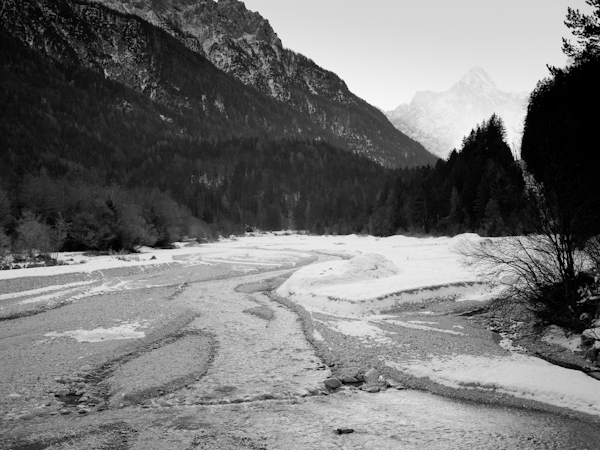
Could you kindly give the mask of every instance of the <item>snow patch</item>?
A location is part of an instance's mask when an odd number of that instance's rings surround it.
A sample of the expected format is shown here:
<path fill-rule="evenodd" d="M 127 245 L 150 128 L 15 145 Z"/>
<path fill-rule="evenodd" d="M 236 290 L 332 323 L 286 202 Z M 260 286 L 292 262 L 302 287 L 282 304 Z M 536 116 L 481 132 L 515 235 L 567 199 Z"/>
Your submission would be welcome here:
<path fill-rule="evenodd" d="M 469 336 L 466 334 L 458 331 L 439 328 L 431 327 L 424 325 L 419 324 L 414 321 L 407 322 L 396 320 L 387 319 L 383 322 L 397 325 L 402 327 L 425 331 L 432 331 L 444 333 L 459 336 Z M 436 323 L 434 322 L 428 322 L 431 323 Z"/>
<path fill-rule="evenodd" d="M 77 282 L 51 286 L 12 293 L 0 294 L 0 301 L 5 300 L 37 295 L 55 291 L 62 290 L 74 287 L 84 286 L 95 282 L 92 279 L 91 281 Z M 21 303 L 27 303 L 26 301 Z"/>
<path fill-rule="evenodd" d="M 545 329 L 542 339 L 546 343 L 558 345 L 569 350 L 573 352 L 580 349 L 581 335 L 577 334 L 570 335 L 569 337 L 565 334 L 565 330 L 555 325 L 551 325 Z"/>
<path fill-rule="evenodd" d="M 379 338 L 389 333 L 377 327 L 372 325 L 365 321 L 339 321 L 335 323 L 335 328 L 340 332 L 346 335 L 358 337 Z"/>
<path fill-rule="evenodd" d="M 63 333 L 53 332 L 46 333 L 44 336 L 53 338 L 60 337 L 69 337 L 81 342 L 89 342 L 89 343 L 128 339 L 137 339 L 146 337 L 145 332 L 137 330 L 140 328 L 144 328 L 148 326 L 148 323 L 139 324 L 141 323 L 137 321 L 135 322 L 126 322 L 118 326 L 107 328 L 98 328 L 90 330 L 85 330 L 81 329 L 62 332 Z"/>

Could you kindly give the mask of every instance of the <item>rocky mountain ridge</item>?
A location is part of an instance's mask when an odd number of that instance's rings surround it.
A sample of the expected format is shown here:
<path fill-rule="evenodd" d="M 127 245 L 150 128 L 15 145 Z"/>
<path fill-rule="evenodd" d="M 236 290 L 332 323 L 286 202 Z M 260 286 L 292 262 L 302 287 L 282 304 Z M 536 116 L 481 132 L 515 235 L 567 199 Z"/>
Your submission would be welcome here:
<path fill-rule="evenodd" d="M 527 105 L 528 93 L 512 93 L 501 91 L 490 77 L 482 68 L 474 67 L 447 91 L 441 93 L 430 91 L 417 92 L 409 104 L 401 104 L 395 110 L 386 112 L 389 119 L 398 129 L 421 143 L 431 152 L 441 158 L 446 158 L 453 149 L 459 149 L 463 138 L 472 130 L 495 113 L 503 120 L 506 130 L 506 141 L 515 152 L 519 149 Z"/>
<path fill-rule="evenodd" d="M 350 92 L 343 80 L 333 73 L 318 66 L 310 59 L 284 48 L 281 41 L 268 22 L 257 13 L 248 10 L 240 0 L 204 0 L 197 2 L 186 0 L 164 0 L 160 2 L 145 0 L 93 0 L 116 10 L 136 15 L 159 27 L 179 39 L 189 48 L 201 53 L 217 67 L 246 84 L 273 98 L 285 102 L 310 117 L 312 121 L 343 139 L 352 151 L 368 155 L 382 164 L 405 165 L 404 159 L 418 161 L 416 165 L 433 163 L 436 159 L 422 152 L 421 145 L 403 136 L 394 134 L 378 110 Z"/>
<path fill-rule="evenodd" d="M 343 81 L 334 74 L 318 67 L 309 59 L 284 48 L 270 25 L 257 13 L 250 12 L 238 0 L 204 0 L 197 2 L 186 0 L 119 1 L 107 0 L 87 1 L 7 0 L 0 12 L 4 30 L 36 50 L 55 58 L 78 63 L 101 72 L 106 76 L 146 94 L 152 99 L 173 107 L 202 110 L 209 121 L 221 121 L 221 126 L 236 117 L 237 121 L 229 124 L 235 134 L 240 121 L 248 134 L 272 134 L 276 127 L 278 135 L 324 140 L 388 166 L 414 166 L 436 162 L 435 158 L 418 143 L 395 129 L 381 112 L 351 93 Z M 168 44 L 160 32 L 165 32 L 185 47 L 190 55 L 178 48 L 179 61 L 170 60 L 163 47 L 175 45 L 170 40 Z M 218 75 L 199 59 L 204 57 L 224 75 Z M 191 60 L 195 63 L 184 69 L 176 66 Z M 236 88 L 233 80 L 242 81 Z"/>
<path fill-rule="evenodd" d="M 342 103 L 359 103 L 359 99 L 349 93 L 346 84 L 334 74 L 319 67 L 307 58 L 284 48 L 281 41 L 268 22 L 257 13 L 247 10 L 243 2 L 236 0 L 203 0 L 196 2 L 181 0 L 150 1 L 120 0 L 91 0 L 118 11 L 140 17 L 179 39 L 189 48 L 202 54 L 221 70 L 256 88 L 262 92 L 279 100 L 293 102 L 297 108 L 303 107 L 294 96 L 294 89 L 307 90 L 313 94 L 330 96 Z"/>

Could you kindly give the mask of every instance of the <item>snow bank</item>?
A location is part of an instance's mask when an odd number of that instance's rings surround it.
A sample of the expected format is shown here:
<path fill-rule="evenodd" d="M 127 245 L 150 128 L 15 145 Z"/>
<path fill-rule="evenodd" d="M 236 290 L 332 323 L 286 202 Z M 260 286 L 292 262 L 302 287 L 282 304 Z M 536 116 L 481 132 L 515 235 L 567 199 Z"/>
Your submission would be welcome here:
<path fill-rule="evenodd" d="M 418 302 L 437 297 L 451 298 L 455 300 L 486 300 L 496 294 L 489 286 L 480 284 L 476 275 L 463 267 L 459 255 L 452 250 L 458 238 L 427 238 L 423 239 L 400 236 L 385 238 L 346 236 L 326 238 L 320 237 L 289 237 L 285 244 L 298 250 L 312 248 L 316 251 L 332 253 L 344 246 L 346 253 L 357 255 L 347 261 L 331 261 L 306 267 L 293 274 L 278 290 L 278 294 L 300 304 L 309 310 L 344 316 L 361 316 L 369 314 L 377 314 L 390 309 L 399 303 Z M 476 234 L 467 239 L 478 239 Z"/>
<path fill-rule="evenodd" d="M 398 274 L 400 271 L 393 263 L 383 256 L 375 254 L 368 254 L 355 257 L 349 260 L 333 261 L 321 264 L 310 266 L 302 270 L 302 274 L 298 278 L 296 284 L 303 289 L 313 290 L 324 286 L 331 287 L 370 280 L 378 280 Z"/>
<path fill-rule="evenodd" d="M 463 355 L 433 359 L 429 361 L 399 364 L 392 361 L 385 361 L 390 366 L 418 377 L 428 377 L 433 381 L 455 388 L 473 389 L 505 393 L 521 398 L 533 400 L 590 414 L 600 415 L 600 391 L 598 381 L 578 371 L 558 367 L 540 359 L 520 354 L 511 354 L 505 357 L 490 357 Z"/>
<path fill-rule="evenodd" d="M 468 248 L 471 245 L 481 242 L 482 238 L 478 234 L 474 233 L 462 233 L 464 234 L 457 235 L 449 239 L 448 249 L 453 252 L 459 253 L 463 250 Z"/>
<path fill-rule="evenodd" d="M 373 311 L 373 304 L 364 300 L 375 300 L 371 297 L 384 286 L 388 286 L 390 278 L 399 274 L 400 270 L 389 260 L 382 255 L 374 254 L 366 254 L 347 260 L 331 261 L 306 267 L 293 274 L 277 291 L 278 295 L 296 300 L 310 310 L 319 310 L 333 314 L 344 315 L 362 314 Z M 384 288 L 384 292 L 390 289 Z"/>

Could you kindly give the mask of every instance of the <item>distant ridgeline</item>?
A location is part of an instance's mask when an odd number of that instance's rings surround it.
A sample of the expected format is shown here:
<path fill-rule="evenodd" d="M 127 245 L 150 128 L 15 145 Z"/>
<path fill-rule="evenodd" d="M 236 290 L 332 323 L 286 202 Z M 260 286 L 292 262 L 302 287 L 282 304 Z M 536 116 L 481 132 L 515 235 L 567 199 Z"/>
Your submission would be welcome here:
<path fill-rule="evenodd" d="M 102 249 L 167 244 L 186 235 L 209 238 L 243 231 L 246 225 L 263 229 L 300 229 L 318 233 L 371 233 L 385 236 L 400 231 L 438 233 L 477 231 L 493 234 L 514 230 L 522 192 L 522 177 L 502 139 L 502 123 L 494 117 L 467 138 L 462 151 L 431 167 L 393 169 L 378 164 L 371 155 L 352 153 L 343 142 L 282 101 L 271 98 L 225 74 L 198 53 L 194 53 L 162 31 L 137 18 L 112 12 L 101 6 L 59 1 L 48 3 L 47 10 L 62 14 L 82 42 L 89 42 L 86 52 L 76 53 L 64 36 L 46 22 L 60 23 L 43 15 L 37 3 L 8 1 L 1 14 L 0 53 L 0 247 L 17 242 L 26 222 L 35 222 L 53 238 L 52 249 Z M 120 45 L 107 49 L 107 31 L 120 26 L 122 21 L 129 21 Z M 92 19 L 109 14 L 117 14 L 99 30 L 81 21 L 81 17 Z M 299 134 L 289 131 L 298 127 L 304 131 Z M 161 49 L 150 55 L 142 50 Z"/>

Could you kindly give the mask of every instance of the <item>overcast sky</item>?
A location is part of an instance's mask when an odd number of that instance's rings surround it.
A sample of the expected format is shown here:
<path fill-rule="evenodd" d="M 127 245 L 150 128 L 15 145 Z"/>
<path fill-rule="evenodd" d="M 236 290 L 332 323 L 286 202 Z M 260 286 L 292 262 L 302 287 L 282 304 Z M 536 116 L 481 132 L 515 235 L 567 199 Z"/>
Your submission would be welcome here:
<path fill-rule="evenodd" d="M 448 89 L 473 67 L 479 66 L 489 74 L 499 88 L 506 91 L 531 91 L 538 80 L 548 75 L 546 64 L 564 67 L 567 58 L 561 53 L 562 37 L 573 37 L 563 23 L 567 12 L 567 6 L 589 12 L 584 0 L 368 0 L 243 0 L 248 10 L 257 11 L 269 21 L 285 47 L 309 57 L 322 67 L 338 74 L 356 95 L 385 110 L 391 110 L 400 104 L 409 102 L 416 91 L 426 90 L 443 91 Z"/>

